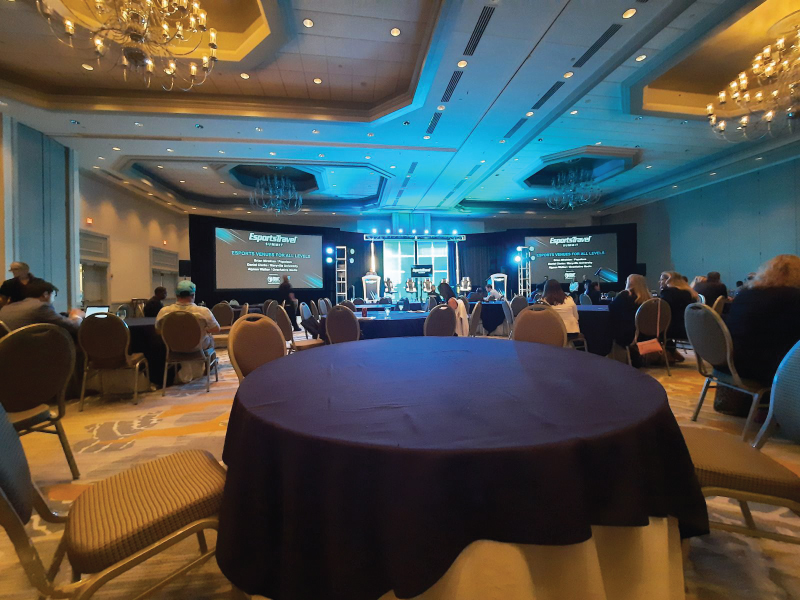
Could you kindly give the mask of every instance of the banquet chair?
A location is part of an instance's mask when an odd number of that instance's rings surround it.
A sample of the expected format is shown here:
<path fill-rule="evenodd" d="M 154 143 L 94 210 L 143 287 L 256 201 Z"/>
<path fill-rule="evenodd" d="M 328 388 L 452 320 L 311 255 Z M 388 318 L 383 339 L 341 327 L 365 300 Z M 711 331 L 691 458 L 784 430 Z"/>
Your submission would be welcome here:
<path fill-rule="evenodd" d="M 586 294 L 580 294 L 579 299 L 580 305 L 592 305 L 593 303 L 590 297 Z"/>
<path fill-rule="evenodd" d="M 360 326 L 355 313 L 341 304 L 331 308 L 326 319 L 326 334 L 331 344 L 356 341 L 360 338 Z"/>
<path fill-rule="evenodd" d="M 289 351 L 295 352 L 309 349 L 325 345 L 324 340 L 318 339 L 294 340 L 294 332 L 291 321 L 286 310 L 281 306 L 277 306 L 277 316 L 276 323 L 282 332 L 285 342 L 289 344 Z"/>
<path fill-rule="evenodd" d="M 365 300 L 362 298 L 354 298 L 352 301 L 353 304 L 357 306 L 360 305 L 366 304 Z"/>
<path fill-rule="evenodd" d="M 239 317 L 240 318 L 249 314 L 249 303 L 245 303 L 242 307 Z"/>
<path fill-rule="evenodd" d="M 327 304 L 323 298 L 320 298 L 318 302 L 318 310 L 321 317 L 326 316 L 328 312 L 328 308 Z"/>
<path fill-rule="evenodd" d="M 0 321 L 0 339 L 9 333 L 10 333 L 10 329 L 8 327 L 4 322 Z"/>
<path fill-rule="evenodd" d="M 704 295 L 698 293 L 698 297 L 697 302 L 701 304 L 706 304 L 706 300 Z"/>
<path fill-rule="evenodd" d="M 478 329 L 481 325 L 482 301 L 478 301 L 470 314 L 469 319 L 469 337 L 474 337 L 478 334 Z"/>
<path fill-rule="evenodd" d="M 398 309 L 402 311 L 409 311 L 410 309 L 410 303 L 409 299 L 406 297 L 401 299 L 398 303 Z"/>
<path fill-rule="evenodd" d="M 723 295 L 718 297 L 713 304 L 712 308 L 717 314 L 722 315 L 724 314 L 725 306 L 730 302 L 727 297 Z"/>
<path fill-rule="evenodd" d="M 284 334 L 278 325 L 265 315 L 249 314 L 235 322 L 231 330 L 228 348 L 230 360 L 240 382 L 252 371 L 263 364 L 286 355 L 287 351 Z"/>
<path fill-rule="evenodd" d="M 263 303 L 262 308 L 262 314 L 267 315 L 269 310 L 270 305 L 276 302 L 275 300 L 268 300 Z"/>
<path fill-rule="evenodd" d="M 510 303 L 506 300 L 501 300 L 504 317 L 504 334 L 507 338 L 511 339 L 513 333 L 514 319 L 514 315 Z"/>
<path fill-rule="evenodd" d="M 426 307 L 426 311 L 430 311 L 434 308 L 439 304 L 438 299 L 434 296 L 429 296 L 427 300 Z"/>
<path fill-rule="evenodd" d="M 40 593 L 40 597 L 88 600 L 106 583 L 183 540 L 196 535 L 201 552 L 136 598 L 148 597 L 177 577 L 204 563 L 216 553 L 207 547 L 204 530 L 218 528 L 217 514 L 220 508 L 226 472 L 209 452 L 198 450 L 189 450 L 162 457 L 130 468 L 88 487 L 74 501 L 68 514 L 53 512 L 32 480 L 28 462 L 21 444 L 4 410 L 0 409 L 0 523 L 6 532 L 29 581 Z M 66 525 L 50 566 L 47 571 L 29 532 L 34 509 L 43 522 Z M 72 582 L 55 583 L 65 555 L 72 568 Z"/>
<path fill-rule="evenodd" d="M 80 325 L 78 333 L 78 342 L 84 354 L 84 366 L 79 408 L 83 412 L 88 375 L 93 371 L 97 372 L 121 370 L 131 370 L 133 374 L 133 403 L 138 406 L 139 371 L 143 368 L 149 382 L 149 364 L 143 353 L 129 354 L 130 334 L 128 326 L 122 319 L 110 313 L 99 313 L 86 317 Z"/>
<path fill-rule="evenodd" d="M 323 300 L 325 303 L 327 307 L 327 312 L 331 312 L 330 311 L 333 306 L 333 305 L 330 299 L 328 298 L 323 298 Z"/>
<path fill-rule="evenodd" d="M 174 367 L 176 373 L 181 362 L 201 362 L 205 363 L 206 381 L 206 392 L 210 392 L 210 377 L 212 366 L 215 371 L 215 380 L 219 382 L 219 363 L 213 346 L 209 348 L 203 348 L 206 334 L 199 320 L 191 313 L 184 311 L 177 311 L 167 315 L 161 323 L 161 334 L 166 350 L 165 363 L 162 390 L 162 397 L 166 392 L 166 388 L 168 372 L 170 366 Z"/>
<path fill-rule="evenodd" d="M 239 306 L 239 302 L 237 300 L 233 299 L 232 298 L 229 302 L 229 304 L 233 307 L 237 307 Z"/>
<path fill-rule="evenodd" d="M 121 304 L 114 313 L 123 320 L 130 316 L 134 315 L 132 307 L 128 304 Z"/>
<path fill-rule="evenodd" d="M 234 312 L 232 307 L 230 304 L 220 302 L 213 307 L 211 312 L 219 324 L 222 333 L 227 333 L 232 325 L 234 320 Z"/>
<path fill-rule="evenodd" d="M 0 378 L 4 383 L 4 390 L 0 398 L 0 403 L 8 414 L 8 419 L 20 436 L 38 432 L 54 434 L 58 436 L 73 478 L 78 479 L 80 474 L 61 421 L 66 412 L 65 393 L 74 369 L 76 354 L 75 345 L 71 336 L 65 329 L 53 324 L 34 324 L 17 329 L 0 340 Z M 0 453 L 0 472 L 5 460 L 5 455 Z"/>
<path fill-rule="evenodd" d="M 668 376 L 672 376 L 666 352 L 667 331 L 671 322 L 671 309 L 667 302 L 659 298 L 651 298 L 640 305 L 635 314 L 635 334 L 631 345 L 635 345 L 639 340 L 640 335 L 656 338 L 661 348 L 661 352 L 664 357 Z M 627 347 L 627 360 L 629 365 L 631 364 L 630 347 Z"/>
<path fill-rule="evenodd" d="M 449 337 L 455 335 L 456 321 L 456 313 L 454 309 L 445 303 L 432 308 L 425 320 L 424 325 L 424 336 L 432 336 Z"/>
<path fill-rule="evenodd" d="M 541 304 L 529 306 L 518 315 L 515 321 L 512 339 L 516 341 L 535 342 L 560 347 L 566 347 L 568 343 L 567 331 L 562 318 L 556 311 L 549 306 Z"/>
<path fill-rule="evenodd" d="M 698 371 L 706 379 L 691 420 L 696 421 L 708 390 L 713 381 L 716 387 L 722 386 L 731 388 L 747 394 L 753 398 L 750 410 L 742 434 L 742 439 L 745 439 L 757 409 L 766 393 L 770 391 L 770 386 L 757 381 L 740 378 L 734 363 L 732 339 L 727 327 L 719 314 L 704 304 L 694 303 L 686 307 L 684 320 L 687 334 L 695 352 Z M 706 363 L 711 366 L 710 371 Z"/>
<path fill-rule="evenodd" d="M 314 319 L 318 322 L 320 321 L 320 314 L 316 304 L 313 300 L 309 300 L 309 307 L 311 311 L 311 313 Z"/>
<path fill-rule="evenodd" d="M 340 305 L 348 308 L 355 313 L 356 309 L 355 303 L 354 303 L 350 301 L 346 300 L 339 303 L 339 305 Z"/>
<path fill-rule="evenodd" d="M 278 309 L 282 307 L 278 302 L 272 301 L 267 308 L 266 316 L 267 316 L 274 321 L 277 322 L 277 317 Z"/>
<path fill-rule="evenodd" d="M 753 446 L 760 449 L 771 435 L 776 426 L 780 425 L 782 437 L 789 439 L 795 443 L 800 443 L 800 380 L 800 341 L 787 354 L 781 362 L 774 378 L 771 390 L 771 398 L 767 417 L 761 429 L 753 442 Z"/>
<path fill-rule="evenodd" d="M 468 296 L 468 300 L 470 303 L 475 302 L 481 302 L 484 300 L 484 296 L 482 293 L 476 292 L 470 292 Z"/>
<path fill-rule="evenodd" d="M 511 308 L 514 319 L 520 312 L 528 307 L 528 302 L 526 297 L 517 295 L 513 298 L 511 302 Z"/>

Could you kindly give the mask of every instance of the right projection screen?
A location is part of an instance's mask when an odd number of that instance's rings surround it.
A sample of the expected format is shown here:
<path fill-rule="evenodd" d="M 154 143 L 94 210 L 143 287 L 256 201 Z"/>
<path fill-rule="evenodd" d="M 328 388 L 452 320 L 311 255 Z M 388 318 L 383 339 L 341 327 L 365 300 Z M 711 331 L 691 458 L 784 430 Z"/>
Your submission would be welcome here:
<path fill-rule="evenodd" d="M 534 283 L 540 283 L 546 278 L 555 279 L 563 283 L 581 282 L 585 279 L 603 282 L 617 282 L 619 278 L 617 258 L 617 233 L 602 233 L 598 234 L 532 236 L 525 238 L 525 243 L 529 248 L 531 260 L 531 278 Z"/>

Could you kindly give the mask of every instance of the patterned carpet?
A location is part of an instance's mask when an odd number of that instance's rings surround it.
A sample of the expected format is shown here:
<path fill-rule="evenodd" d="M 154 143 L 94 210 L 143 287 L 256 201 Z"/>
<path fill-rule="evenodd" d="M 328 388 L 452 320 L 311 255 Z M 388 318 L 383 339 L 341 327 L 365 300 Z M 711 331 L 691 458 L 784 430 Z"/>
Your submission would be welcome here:
<path fill-rule="evenodd" d="M 204 391 L 204 380 L 170 388 L 164 398 L 159 391 L 141 396 L 138 407 L 125 398 L 90 398 L 83 413 L 78 412 L 77 403 L 71 402 L 63 423 L 81 469 L 81 481 L 72 484 L 65 459 L 55 436 L 36 434 L 22 438 L 33 476 L 55 508 L 64 509 L 89 484 L 137 463 L 183 449 L 206 449 L 220 459 L 230 406 L 238 383 L 224 350 L 219 352 L 221 364 L 219 383 L 212 383 L 210 394 Z M 767 600 L 800 599 L 800 548 L 788 544 L 749 538 L 735 534 L 718 532 L 692 540 L 686 574 L 687 600 Z M 193 539 L 177 545 L 158 559 L 138 567 L 105 587 L 96 597 L 102 599 L 131 598 L 198 549 Z M 688 423 L 703 381 L 689 356 L 668 378 L 664 369 L 656 368 L 646 370 L 665 386 L 674 414 L 681 424 Z M 212 599 L 232 597 L 232 589 L 213 560 L 168 586 L 154 598 Z M 5 532 L 0 533 L 0 600 L 32 599 L 37 596 L 27 581 Z M 781 509 L 753 506 L 755 519 L 762 526 L 793 535 L 800 535 L 800 519 Z M 36 516 L 28 528 L 44 561 L 48 565 L 63 528 L 41 522 Z M 743 420 L 714 413 L 711 391 L 697 425 L 740 433 Z M 800 475 L 800 448 L 777 439 L 767 444 L 765 452 Z M 713 518 L 741 522 L 737 505 L 716 497 L 708 503 Z M 63 570 L 61 577 L 69 578 L 68 570 Z"/>

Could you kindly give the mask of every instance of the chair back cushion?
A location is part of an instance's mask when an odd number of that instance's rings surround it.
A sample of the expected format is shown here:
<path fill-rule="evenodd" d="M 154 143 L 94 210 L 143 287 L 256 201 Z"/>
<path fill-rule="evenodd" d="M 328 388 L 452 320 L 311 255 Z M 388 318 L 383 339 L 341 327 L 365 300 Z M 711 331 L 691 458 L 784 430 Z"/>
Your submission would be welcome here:
<path fill-rule="evenodd" d="M 8 418 L 5 410 L 0 405 L 0 492 L 0 516 L 7 509 L 13 510 L 23 524 L 27 524 L 31 517 L 33 492 L 30 471 L 18 434 Z M 0 521 L 5 522 L 5 518 L 0 518 Z M 3 506 L 6 502 L 9 506 Z"/>
<path fill-rule="evenodd" d="M 333 306 L 331 301 L 329 298 L 325 298 L 323 299 L 327 306 L 328 312 Z"/>
<path fill-rule="evenodd" d="M 469 302 L 479 302 L 483 300 L 484 299 L 484 295 L 480 293 L 476 292 L 471 292 L 468 297 Z"/>
<path fill-rule="evenodd" d="M 482 302 L 478 301 L 470 314 L 469 321 L 469 335 L 474 336 L 477 332 L 477 327 L 481 324 Z"/>
<path fill-rule="evenodd" d="M 800 341 L 786 354 L 776 373 L 773 384 L 771 396 L 775 418 L 780 426 L 781 436 L 787 438 L 796 443 L 800 442 Z"/>
<path fill-rule="evenodd" d="M 514 316 L 512 308 L 508 301 L 502 300 L 502 305 L 504 316 L 505 321 L 507 322 L 509 327 L 513 327 L 514 320 Z"/>
<path fill-rule="evenodd" d="M 643 303 L 637 310 L 635 317 L 635 324 L 640 334 L 648 336 L 657 336 L 662 337 L 668 329 L 671 322 L 671 310 L 669 304 L 661 298 L 651 298 Z M 657 323 L 659 312 L 659 304 L 660 306 L 660 324 Z"/>
<path fill-rule="evenodd" d="M 696 355 L 701 359 L 716 367 L 730 368 L 729 359 L 732 355 L 733 346 L 730 334 L 720 315 L 710 307 L 699 303 L 692 303 L 687 306 L 684 315 L 684 319 L 687 335 Z"/>
<path fill-rule="evenodd" d="M 454 335 L 456 324 L 456 314 L 454 310 L 446 304 L 441 304 L 432 309 L 426 319 L 424 325 L 424 336 L 436 336 L 449 337 Z"/>
<path fill-rule="evenodd" d="M 583 305 L 592 305 L 593 303 L 590 297 L 586 294 L 580 294 L 579 299 L 580 304 Z"/>
<path fill-rule="evenodd" d="M 346 300 L 342 302 L 341 301 L 340 305 L 348 308 L 355 313 L 356 309 L 356 307 L 354 303 L 350 301 Z"/>
<path fill-rule="evenodd" d="M 725 305 L 729 302 L 726 296 L 722 295 L 717 298 L 713 304 L 712 309 L 720 315 L 724 314 Z"/>
<path fill-rule="evenodd" d="M 271 301 L 267 308 L 266 316 L 273 320 L 277 322 L 278 316 L 278 309 L 281 306 L 275 301 Z"/>
<path fill-rule="evenodd" d="M 312 318 L 312 313 L 308 305 L 303 301 L 300 305 L 300 312 L 302 320 L 307 320 Z"/>
<path fill-rule="evenodd" d="M 212 309 L 212 313 L 215 318 L 221 327 L 226 327 L 231 326 L 234 320 L 234 311 L 230 304 L 226 303 L 217 303 Z"/>
<path fill-rule="evenodd" d="M 318 310 L 320 315 L 322 316 L 326 316 L 328 312 L 328 308 L 327 304 L 323 298 L 320 298 L 318 302 Z"/>
<path fill-rule="evenodd" d="M 316 303 L 313 300 L 309 300 L 309 305 L 312 315 L 315 320 L 319 321 L 320 316 L 318 308 Z"/>
<path fill-rule="evenodd" d="M 518 315 L 515 321 L 513 331 L 513 340 L 518 341 L 535 342 L 564 348 L 567 344 L 567 333 L 563 320 L 555 310 L 546 305 L 532 305 Z"/>
<path fill-rule="evenodd" d="M 187 311 L 181 310 L 170 313 L 162 320 L 161 331 L 162 338 L 169 351 L 179 353 L 188 353 L 195 352 L 201 349 L 201 343 L 204 337 L 204 331 L 198 319 L 191 313 Z"/>
<path fill-rule="evenodd" d="M 365 300 L 362 298 L 356 298 L 352 301 L 354 305 L 361 305 L 365 304 Z"/>
<path fill-rule="evenodd" d="M 128 326 L 122 319 L 110 313 L 97 313 L 85 318 L 78 331 L 78 342 L 92 367 L 103 369 L 112 369 L 126 366 L 130 337 Z"/>
<path fill-rule="evenodd" d="M 286 342 L 293 342 L 293 327 L 287 312 L 283 306 L 276 305 L 275 313 L 276 317 L 275 321 L 280 329 Z"/>
<path fill-rule="evenodd" d="M 360 336 L 360 328 L 357 317 L 354 312 L 345 306 L 341 305 L 337 305 L 329 310 L 326 319 L 326 333 L 331 344 L 354 341 L 357 341 Z"/>
<path fill-rule="evenodd" d="M 240 314 L 240 318 L 243 316 L 247 315 L 249 312 L 249 303 L 245 303 L 242 307 L 241 313 Z"/>
<path fill-rule="evenodd" d="M 43 404 L 55 404 L 62 396 L 74 369 L 76 352 L 73 340 L 69 333 L 63 328 L 53 324 L 35 324 L 20 328 L 0 339 L 0 379 L 3 383 L 4 390 L 0 397 L 0 401 L 7 412 L 11 413 L 25 411 Z"/>
<path fill-rule="evenodd" d="M 520 312 L 528 307 L 528 303 L 527 299 L 523 296 L 517 296 L 512 299 L 511 306 L 512 312 L 515 318 Z"/>
<path fill-rule="evenodd" d="M 286 355 L 286 345 L 283 333 L 276 323 L 264 315 L 250 314 L 244 317 L 240 317 L 234 324 L 230 332 L 228 342 L 228 350 L 231 362 L 240 381 L 256 368 L 279 357 Z"/>

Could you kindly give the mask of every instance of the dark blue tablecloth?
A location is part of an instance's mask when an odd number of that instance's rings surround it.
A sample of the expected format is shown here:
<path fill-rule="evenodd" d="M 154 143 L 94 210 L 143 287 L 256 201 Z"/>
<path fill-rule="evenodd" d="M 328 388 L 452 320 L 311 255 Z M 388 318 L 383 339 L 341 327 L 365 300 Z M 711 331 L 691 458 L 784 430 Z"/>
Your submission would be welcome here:
<path fill-rule="evenodd" d="M 580 331 L 586 339 L 588 348 L 591 353 L 606 356 L 611 352 L 613 337 L 608 306 L 602 305 L 578 305 Z M 489 334 L 504 323 L 503 302 L 498 301 L 492 302 L 483 302 L 481 317 L 483 327 Z M 471 311 L 476 303 L 471 303 Z"/>
<path fill-rule="evenodd" d="M 398 337 L 423 336 L 424 322 L 428 313 L 421 313 L 392 311 L 388 318 L 383 314 L 377 313 L 368 315 L 375 319 L 359 319 L 363 339 L 370 339 Z"/>
<path fill-rule="evenodd" d="M 229 420 L 223 456 L 228 468 L 219 521 L 217 560 L 224 575 L 246 593 L 291 600 L 372 600 L 393 589 L 400 598 L 416 597 L 434 584 L 470 543 L 481 539 L 520 544 L 570 545 L 591 539 L 592 525 L 643 527 L 654 517 L 676 517 L 683 537 L 708 533 L 706 506 L 689 454 L 663 388 L 655 379 L 620 363 L 582 352 L 530 343 L 454 337 L 411 337 L 331 345 L 273 360 L 252 372 L 239 386 Z"/>
<path fill-rule="evenodd" d="M 365 308 L 369 311 L 382 311 L 389 307 L 390 310 L 394 310 L 397 308 L 395 304 L 360 304 L 356 305 L 355 304 L 357 313 L 360 313 L 363 308 Z"/>

